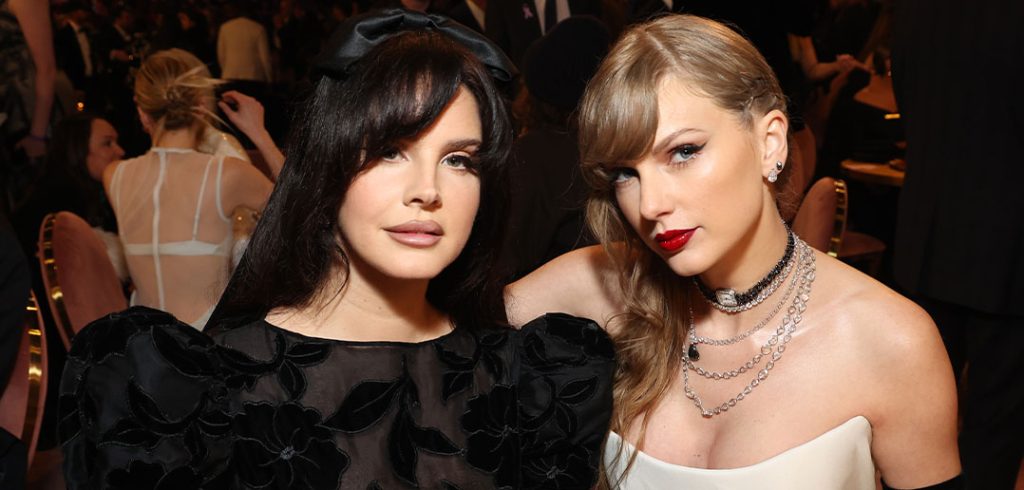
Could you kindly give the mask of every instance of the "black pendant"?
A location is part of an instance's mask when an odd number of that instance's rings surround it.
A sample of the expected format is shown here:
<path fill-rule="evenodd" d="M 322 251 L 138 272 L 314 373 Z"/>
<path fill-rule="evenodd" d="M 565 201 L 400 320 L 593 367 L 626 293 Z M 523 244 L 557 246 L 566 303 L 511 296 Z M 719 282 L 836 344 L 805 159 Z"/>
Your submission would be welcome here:
<path fill-rule="evenodd" d="M 691 361 L 698 361 L 700 356 L 695 343 L 691 343 L 688 348 L 688 356 Z"/>

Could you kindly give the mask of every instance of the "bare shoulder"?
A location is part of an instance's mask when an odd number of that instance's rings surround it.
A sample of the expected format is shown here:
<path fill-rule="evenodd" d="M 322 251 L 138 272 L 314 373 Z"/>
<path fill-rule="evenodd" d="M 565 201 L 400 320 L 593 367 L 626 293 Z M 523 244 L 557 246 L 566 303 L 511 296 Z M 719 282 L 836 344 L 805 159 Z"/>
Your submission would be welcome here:
<path fill-rule="evenodd" d="M 232 157 L 224 157 L 223 173 L 225 178 L 231 178 L 244 179 L 254 181 L 267 181 L 269 184 L 269 179 L 252 164 L 240 159 Z"/>
<path fill-rule="evenodd" d="M 816 284 L 830 328 L 827 333 L 845 353 L 841 356 L 858 389 L 860 410 L 872 424 L 872 453 L 885 481 L 897 488 L 917 488 L 946 480 L 959 473 L 956 439 L 956 387 L 951 367 L 940 335 L 932 319 L 921 307 L 882 284 L 838 261 L 822 254 L 818 256 L 820 285 Z"/>
<path fill-rule="evenodd" d="M 234 207 L 240 205 L 246 206 L 257 210 L 262 209 L 272 189 L 272 183 L 267 177 L 250 163 L 236 158 L 226 157 L 224 160 L 222 182 L 225 199 L 224 204 L 229 210 Z"/>
<path fill-rule="evenodd" d="M 866 329 L 875 339 L 866 339 L 861 345 L 866 356 L 863 382 L 869 383 L 867 415 L 872 425 L 872 453 L 883 478 L 889 485 L 898 488 L 919 488 L 945 481 L 960 473 L 957 439 L 957 392 L 952 368 L 940 335 L 930 316 L 922 308 L 887 288 L 875 296 L 866 293 L 859 309 L 864 311 Z"/>
<path fill-rule="evenodd" d="M 920 397 L 947 397 L 956 394 L 947 391 L 952 385 L 952 372 L 941 337 L 931 317 L 918 305 L 872 278 L 824 254 L 820 254 L 817 261 L 819 265 L 815 292 L 821 291 L 822 310 L 828 315 L 829 334 L 859 359 L 856 370 L 880 402 L 873 424 L 884 422 L 884 417 L 901 404 Z"/>
<path fill-rule="evenodd" d="M 111 187 L 116 170 L 125 163 L 122 159 L 111 163 L 104 168 L 102 175 L 102 183 L 107 194 L 109 197 L 111 194 Z"/>
<path fill-rule="evenodd" d="M 519 326 L 541 315 L 551 312 L 561 312 L 592 319 L 605 327 L 610 318 L 623 310 L 617 275 L 612 263 L 602 246 L 597 245 L 574 250 L 556 258 L 519 280 L 507 286 L 505 290 L 506 308 L 510 323 Z"/>
<path fill-rule="evenodd" d="M 820 304 L 823 311 L 827 312 L 829 322 L 835 328 L 840 329 L 845 341 L 879 343 L 874 350 L 880 355 L 889 354 L 900 356 L 919 349 L 921 340 L 940 341 L 934 324 L 928 314 L 916 304 L 883 284 L 838 260 L 819 252 L 816 257 L 817 271 L 811 302 Z"/>

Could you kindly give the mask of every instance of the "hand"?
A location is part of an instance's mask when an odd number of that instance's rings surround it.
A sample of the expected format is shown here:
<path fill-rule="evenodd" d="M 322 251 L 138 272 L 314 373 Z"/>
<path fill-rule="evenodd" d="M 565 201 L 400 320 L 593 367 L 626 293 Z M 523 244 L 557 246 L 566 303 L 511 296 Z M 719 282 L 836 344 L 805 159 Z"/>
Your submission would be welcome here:
<path fill-rule="evenodd" d="M 119 49 L 111 50 L 110 55 L 111 59 L 123 62 L 127 62 L 131 61 L 131 56 L 124 50 Z"/>
<path fill-rule="evenodd" d="M 30 136 L 26 136 L 16 144 L 16 148 L 20 148 L 24 150 L 27 156 L 32 159 L 43 157 L 46 153 L 46 144 L 44 140 Z"/>
<path fill-rule="evenodd" d="M 265 130 L 264 125 L 264 108 L 260 102 L 251 97 L 236 91 L 227 91 L 222 95 L 218 105 L 234 125 L 251 140 L 255 142 Z"/>
<path fill-rule="evenodd" d="M 848 54 L 841 54 L 837 56 L 836 61 L 839 67 L 840 74 L 846 74 L 856 69 L 862 70 L 870 73 L 870 69 L 863 63 L 858 60 L 854 57 Z"/>

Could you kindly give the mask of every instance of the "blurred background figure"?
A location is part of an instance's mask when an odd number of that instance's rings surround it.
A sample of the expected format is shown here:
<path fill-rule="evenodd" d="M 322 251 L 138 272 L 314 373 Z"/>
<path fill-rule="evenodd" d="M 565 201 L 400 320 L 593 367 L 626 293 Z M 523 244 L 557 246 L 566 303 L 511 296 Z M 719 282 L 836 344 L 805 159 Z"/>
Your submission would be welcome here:
<path fill-rule="evenodd" d="M 40 160 L 45 153 L 52 113 L 57 68 L 54 54 L 49 3 L 30 0 L 0 0 L 0 210 L 9 212 L 24 195 L 24 187 L 37 173 L 31 162 Z"/>
<path fill-rule="evenodd" d="M 60 211 L 70 211 L 82 218 L 97 230 L 108 245 L 108 254 L 122 278 L 127 278 L 124 260 L 116 239 L 116 220 L 104 193 L 101 179 L 106 168 L 123 157 L 124 153 L 118 142 L 118 132 L 108 121 L 93 114 L 84 112 L 70 115 L 61 120 L 55 127 L 42 174 L 35 182 L 25 203 L 19 207 L 14 216 L 14 223 L 23 249 L 28 256 L 34 256 L 41 222 L 46 215 Z"/>
<path fill-rule="evenodd" d="M 526 54 L 523 69 L 524 84 L 513 109 L 522 126 L 519 137 L 513 146 L 513 163 L 510 179 L 512 194 L 508 232 L 510 239 L 503 253 L 504 263 L 513 277 L 520 277 L 555 257 L 576 248 L 596 243 L 585 227 L 585 204 L 589 189 L 580 171 L 575 113 L 586 85 L 607 52 L 611 40 L 607 29 L 597 18 L 590 16 L 573 16 L 561 22 L 547 34 L 535 41 Z"/>
<path fill-rule="evenodd" d="M 25 310 L 30 289 L 29 271 L 17 241 L 4 213 L 0 210 L 0 394 L 6 387 L 16 360 L 24 326 Z M 18 437 L 0 427 L 0 487 L 13 489 L 25 487 L 27 468 L 27 447 Z"/>
<path fill-rule="evenodd" d="M 220 27 L 217 39 L 217 59 L 221 68 L 221 78 L 231 81 L 242 81 L 266 84 L 272 82 L 272 70 L 267 32 L 263 25 L 252 19 L 247 2 L 226 4 L 224 8 L 226 20 Z"/>
<path fill-rule="evenodd" d="M 145 155 L 110 166 L 104 173 L 104 184 L 117 218 L 119 233 L 134 287 L 131 304 L 145 305 L 167 311 L 200 330 L 204 325 L 231 274 L 232 230 L 231 213 L 238 205 L 261 211 L 271 188 L 270 181 L 249 163 L 232 157 L 211 155 L 198 151 L 213 121 L 214 89 L 216 83 L 200 60 L 186 51 L 174 49 L 155 53 L 147 58 L 136 77 L 135 97 L 140 117 L 153 142 L 153 147 Z"/>
<path fill-rule="evenodd" d="M 1024 100 L 1020 96 L 1019 70 L 1024 63 L 1024 41 L 1019 30 L 1024 21 L 1024 3 L 1014 0 L 985 0 L 968 5 L 952 0 L 903 0 L 896 5 L 893 33 L 893 82 L 907 136 L 906 176 L 900 200 L 894 264 L 896 280 L 930 313 L 940 330 L 962 387 L 960 449 L 968 489 L 1012 489 L 1024 455 L 1024 384 L 1018 376 L 1024 369 L 1024 259 L 1024 196 L 1019 187 L 1024 178 Z"/>
<path fill-rule="evenodd" d="M 75 90 L 76 100 L 84 103 L 86 108 L 92 110 L 101 106 L 101 88 L 98 84 L 99 60 L 93 25 L 93 16 L 87 4 L 79 0 L 69 0 L 58 7 L 65 20 L 64 25 L 57 29 L 54 35 L 54 44 L 58 67 L 66 74 Z"/>
<path fill-rule="evenodd" d="M 601 2 L 592 0 L 489 0 L 486 4 L 486 33 L 489 38 L 505 51 L 512 61 L 520 65 L 527 50 L 533 41 L 554 29 L 557 23 L 575 15 L 590 15 L 601 18 Z"/>

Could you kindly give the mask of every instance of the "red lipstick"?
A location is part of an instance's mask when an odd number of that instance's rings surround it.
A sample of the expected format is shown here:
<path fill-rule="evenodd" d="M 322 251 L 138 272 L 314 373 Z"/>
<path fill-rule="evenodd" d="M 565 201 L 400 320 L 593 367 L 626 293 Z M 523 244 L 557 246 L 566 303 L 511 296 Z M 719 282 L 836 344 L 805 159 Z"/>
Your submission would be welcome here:
<path fill-rule="evenodd" d="M 680 249 L 685 246 L 692 236 L 696 229 L 695 227 L 691 229 L 679 230 L 670 230 L 660 233 L 655 236 L 655 240 L 662 249 L 669 252 L 673 252 Z"/>

